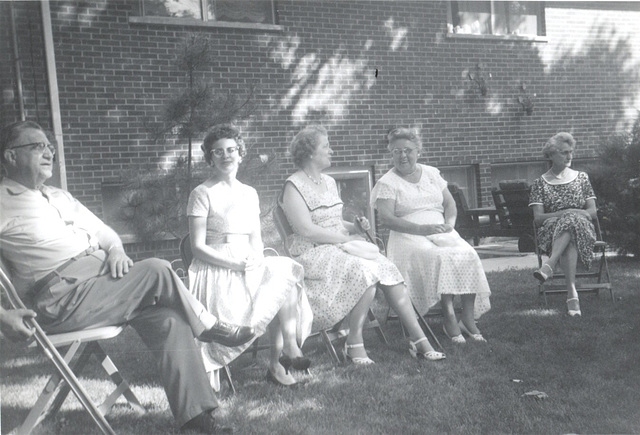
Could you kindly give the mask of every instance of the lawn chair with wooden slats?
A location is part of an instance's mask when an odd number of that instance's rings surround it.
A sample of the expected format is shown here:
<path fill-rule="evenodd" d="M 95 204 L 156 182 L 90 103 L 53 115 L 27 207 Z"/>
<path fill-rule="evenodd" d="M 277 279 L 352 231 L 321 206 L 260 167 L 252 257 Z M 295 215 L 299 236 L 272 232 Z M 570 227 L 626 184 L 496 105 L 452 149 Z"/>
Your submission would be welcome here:
<path fill-rule="evenodd" d="M 343 327 L 343 320 L 331 328 L 321 330 L 310 335 L 312 336 L 320 336 L 334 364 L 338 366 L 342 362 L 333 344 L 333 342 L 348 335 L 348 328 Z M 290 225 L 279 200 L 273 211 L 273 217 L 274 223 L 281 238 L 285 255 L 291 257 L 288 247 L 289 241 L 289 237 L 293 234 L 293 230 Z M 369 328 L 373 328 L 383 343 L 389 344 L 377 318 L 370 308 L 367 315 L 367 322 L 364 326 L 365 329 Z"/>
<path fill-rule="evenodd" d="M 473 238 L 474 246 L 478 246 L 481 238 L 495 236 L 499 235 L 499 225 L 497 221 L 498 213 L 496 209 L 488 207 L 484 208 L 469 208 L 463 192 L 456 184 L 449 184 L 448 188 L 456 203 L 457 213 L 456 224 L 455 229 L 464 239 Z"/>
<path fill-rule="evenodd" d="M 594 255 L 599 264 L 596 267 L 597 270 L 580 272 L 576 272 L 576 290 L 579 292 L 592 292 L 598 294 L 600 290 L 609 290 L 611 301 L 614 302 L 613 290 L 611 285 L 606 253 L 607 244 L 604 240 L 598 218 L 597 217 L 592 220 L 596 233 L 596 240 L 594 248 Z M 565 274 L 555 273 L 546 282 L 538 284 L 539 294 L 543 295 L 545 303 L 547 305 L 547 294 L 567 293 L 565 282 L 557 283 L 557 281 L 565 279 Z M 534 222 L 533 226 L 535 249 L 538 261 L 538 268 L 542 267 L 543 261 L 542 254 L 537 242 L 537 227 Z M 578 281 L 578 278 L 590 280 L 590 282 L 584 282 Z"/>
<path fill-rule="evenodd" d="M 48 335 L 35 319 L 26 319 L 26 323 L 34 332 L 32 346 L 39 346 L 55 366 L 56 372 L 51 376 L 44 389 L 21 426 L 14 431 L 18 434 L 29 434 L 41 422 L 57 413 L 71 390 L 103 433 L 108 434 L 115 433 L 105 418 L 118 398 L 123 395 L 133 409 L 140 413 L 146 412 L 103 348 L 99 345 L 99 341 L 114 338 L 122 332 L 124 326 L 110 326 L 65 333 Z M 94 404 L 77 377 L 89 361 L 92 355 L 96 357 L 116 385 L 116 389 L 99 405 Z M 4 264 L 0 264 L 0 285 L 13 310 L 26 307 L 9 278 L 8 269 Z M 57 349 L 69 346 L 63 358 Z"/>
<path fill-rule="evenodd" d="M 531 230 L 533 219 L 533 213 L 529 205 L 529 199 L 530 187 L 526 182 L 520 181 L 504 181 L 499 183 L 500 189 L 492 189 L 492 195 L 499 218 L 501 236 L 512 237 L 518 237 L 518 247 L 520 252 L 534 252 L 533 234 Z"/>

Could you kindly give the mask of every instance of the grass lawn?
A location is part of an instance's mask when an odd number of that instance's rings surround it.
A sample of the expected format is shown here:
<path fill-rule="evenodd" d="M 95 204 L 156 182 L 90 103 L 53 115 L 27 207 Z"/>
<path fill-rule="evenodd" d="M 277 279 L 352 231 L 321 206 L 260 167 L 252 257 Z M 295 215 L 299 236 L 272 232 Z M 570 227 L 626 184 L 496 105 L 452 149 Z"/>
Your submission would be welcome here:
<path fill-rule="evenodd" d="M 391 345 L 382 345 L 373 331 L 366 331 L 365 340 L 370 357 L 378 363 L 365 369 L 346 365 L 335 369 L 321 343 L 315 337 L 305 344 L 304 351 L 313 359 L 312 376 L 299 375 L 302 384 L 296 390 L 279 388 L 264 381 L 267 354 L 263 351 L 254 365 L 249 355 L 243 355 L 231 367 L 238 394 L 221 391 L 220 421 L 235 427 L 235 434 L 332 434 L 443 433 L 466 434 L 493 433 L 559 434 L 570 433 L 640 433 L 640 264 L 627 258 L 614 258 L 610 263 L 616 303 L 611 303 L 607 294 L 581 296 L 582 319 L 567 317 L 563 295 L 551 296 L 548 307 L 543 304 L 530 270 L 509 270 L 487 274 L 492 291 L 492 310 L 480 319 L 479 326 L 489 343 L 455 346 L 443 336 L 439 318 L 429 322 L 445 348 L 447 359 L 438 363 L 411 360 L 397 320 L 383 326 Z M 121 336 L 104 345 L 149 412 L 139 417 L 122 401 L 118 403 L 109 419 L 117 433 L 134 434 L 177 433 L 163 392 L 154 373 L 153 361 L 133 330 L 128 327 Z M 7 433 L 22 421 L 44 385 L 51 366 L 38 350 L 27 350 L 3 340 L 1 361 L 2 433 Z M 74 397 L 69 398 L 57 418 L 40 426 L 38 433 L 99 433 Z M 87 372 L 85 378 L 90 392 L 98 397 L 110 384 L 99 370 Z M 536 399 L 522 394 L 534 390 L 545 392 L 548 398 Z M 385 313 L 384 302 L 377 301 L 376 310 Z"/>

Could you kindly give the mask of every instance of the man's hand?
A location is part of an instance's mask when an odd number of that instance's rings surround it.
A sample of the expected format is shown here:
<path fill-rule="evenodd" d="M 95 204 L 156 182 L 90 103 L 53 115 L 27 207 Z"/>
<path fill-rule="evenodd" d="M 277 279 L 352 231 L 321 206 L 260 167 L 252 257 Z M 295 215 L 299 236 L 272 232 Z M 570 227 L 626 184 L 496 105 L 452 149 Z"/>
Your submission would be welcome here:
<path fill-rule="evenodd" d="M 33 334 L 33 330 L 26 326 L 25 320 L 29 318 L 36 318 L 36 313 L 32 310 L 28 309 L 8 310 L 1 309 L 0 316 L 0 329 L 4 335 L 13 341 L 19 341 L 29 339 Z"/>
<path fill-rule="evenodd" d="M 130 267 L 135 263 L 127 256 L 122 247 L 111 247 L 108 252 L 108 256 L 100 273 L 103 274 L 109 272 L 114 279 L 121 278 L 128 273 Z"/>

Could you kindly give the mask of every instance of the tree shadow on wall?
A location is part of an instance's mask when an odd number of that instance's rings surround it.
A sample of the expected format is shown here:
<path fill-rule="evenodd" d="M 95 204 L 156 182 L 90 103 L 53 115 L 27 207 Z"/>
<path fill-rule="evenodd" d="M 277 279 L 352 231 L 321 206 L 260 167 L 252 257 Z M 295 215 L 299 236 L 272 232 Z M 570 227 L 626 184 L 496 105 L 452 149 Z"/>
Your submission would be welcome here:
<path fill-rule="evenodd" d="M 433 157 L 432 164 L 465 164 L 479 161 L 476 145 L 484 141 L 494 141 L 498 133 L 502 138 L 495 141 L 496 153 L 480 158 L 484 161 L 493 161 L 508 144 L 517 143 L 514 156 L 532 158 L 531 142 L 543 140 L 560 129 L 571 129 L 592 147 L 598 137 L 615 129 L 628 128 L 632 121 L 627 112 L 640 88 L 639 71 L 631 37 L 615 30 L 614 24 L 596 23 L 583 35 L 590 35 L 583 41 L 560 42 L 558 47 L 536 43 L 485 41 L 463 42 L 420 35 L 418 42 L 427 42 L 426 48 L 412 42 L 407 51 L 395 52 L 386 43 L 382 28 L 384 18 L 379 18 L 381 32 L 370 36 L 355 32 L 351 38 L 331 38 L 322 46 L 311 36 L 304 37 L 293 34 L 272 38 L 267 47 L 271 60 L 270 67 L 278 68 L 289 77 L 290 86 L 271 98 L 272 106 L 268 117 L 292 119 L 298 125 L 320 122 L 348 127 L 356 117 L 361 130 L 371 126 L 370 131 L 335 131 L 334 144 L 349 143 L 356 135 L 381 136 L 366 143 L 378 148 L 366 152 L 375 159 L 384 155 L 383 133 L 391 125 L 427 125 L 422 138 L 433 149 L 445 150 Z M 469 78 L 461 73 L 480 62 L 492 73 L 488 97 L 470 96 Z M 371 72 L 378 68 L 387 73 L 403 63 L 410 64 L 414 70 L 405 83 L 378 81 Z M 441 56 L 448 50 L 454 50 L 455 62 L 438 62 L 432 55 Z M 445 151 L 453 143 L 462 148 L 456 157 Z M 478 125 L 491 125 L 500 120 L 505 122 L 503 127 L 479 129 Z M 518 99 L 524 96 L 530 97 L 532 106 L 528 110 Z M 404 37 L 409 38 L 419 30 L 412 26 Z M 552 60 L 546 61 L 543 56 L 551 54 Z M 438 86 L 428 83 L 432 77 Z M 581 44 L 578 50 L 572 43 Z M 461 98 L 454 97 L 457 90 Z"/>

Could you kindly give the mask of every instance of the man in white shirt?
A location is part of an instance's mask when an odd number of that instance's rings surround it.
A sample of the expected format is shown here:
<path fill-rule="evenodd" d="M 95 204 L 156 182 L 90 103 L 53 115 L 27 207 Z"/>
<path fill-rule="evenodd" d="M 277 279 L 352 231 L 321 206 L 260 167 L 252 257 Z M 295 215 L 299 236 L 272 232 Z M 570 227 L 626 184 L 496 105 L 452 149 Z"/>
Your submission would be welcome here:
<path fill-rule="evenodd" d="M 0 182 L 0 251 L 3 261 L 9 268 L 18 291 L 27 305 L 35 311 L 39 322 L 47 332 L 58 333 L 87 328 L 128 323 L 135 329 L 152 352 L 157 356 L 158 366 L 170 407 L 178 425 L 183 428 L 208 433 L 226 432 L 229 428 L 220 428 L 211 414 L 218 405 L 193 338 L 208 342 L 215 341 L 230 346 L 241 345 L 254 337 L 254 328 L 224 324 L 213 317 L 187 290 L 166 261 L 153 258 L 134 263 L 126 254 L 118 235 L 67 192 L 43 183 L 51 177 L 55 149 L 40 126 L 32 121 L 21 121 L 5 127 L 0 131 L 1 159 L 7 175 Z M 3 319 L 13 313 L 3 312 Z"/>

